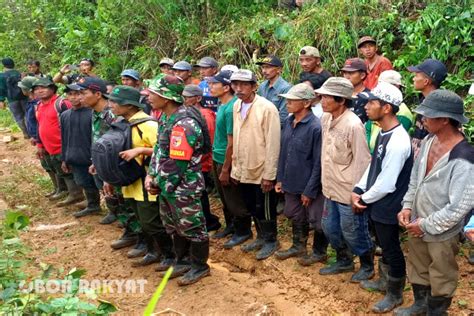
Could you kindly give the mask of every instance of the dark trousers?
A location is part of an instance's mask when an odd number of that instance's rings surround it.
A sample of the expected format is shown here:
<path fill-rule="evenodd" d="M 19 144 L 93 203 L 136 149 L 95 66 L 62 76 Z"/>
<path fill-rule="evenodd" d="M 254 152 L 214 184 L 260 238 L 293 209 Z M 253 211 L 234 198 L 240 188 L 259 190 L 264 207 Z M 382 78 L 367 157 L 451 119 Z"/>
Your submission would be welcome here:
<path fill-rule="evenodd" d="M 216 225 L 219 223 L 219 218 L 215 215 L 211 213 L 209 198 L 207 190 L 208 184 L 212 181 L 210 177 L 210 173 L 208 172 L 203 172 L 203 175 L 205 183 L 205 188 L 202 193 L 200 200 L 201 200 L 202 208 L 206 221 L 206 226 L 209 227 Z"/>
<path fill-rule="evenodd" d="M 274 190 L 266 193 L 263 192 L 259 184 L 247 184 L 241 183 L 239 185 L 241 192 L 242 198 L 245 204 L 251 215 L 255 218 L 259 220 L 276 220 L 277 214 L 276 210 L 277 202 L 276 194 Z"/>
<path fill-rule="evenodd" d="M 400 245 L 399 236 L 399 226 L 396 224 L 384 224 L 373 220 L 374 227 L 382 250 L 382 259 L 385 264 L 389 265 L 389 274 L 391 277 L 398 278 L 404 277 L 406 274 L 406 265 L 404 256 Z"/>
<path fill-rule="evenodd" d="M 160 216 L 159 203 L 155 201 L 137 201 L 133 199 L 125 199 L 127 206 L 131 207 L 135 213 L 142 228 L 142 231 L 150 236 L 165 233 L 165 229 Z"/>
<path fill-rule="evenodd" d="M 322 222 L 322 216 L 324 205 L 324 196 L 320 194 L 313 200 L 308 207 L 303 207 L 301 200 L 301 195 L 297 194 L 285 193 L 285 200 L 284 215 L 290 219 L 295 223 L 305 225 L 309 224 L 311 228 L 314 228 L 319 231 L 322 231 L 321 220 Z"/>
<path fill-rule="evenodd" d="M 84 189 L 89 191 L 98 190 L 95 183 L 94 177 L 88 172 L 89 166 L 81 165 L 69 165 L 69 166 L 72 170 L 73 177 L 76 184 L 80 186 Z"/>
<path fill-rule="evenodd" d="M 45 154 L 43 159 L 50 171 L 51 170 L 59 177 L 65 179 L 73 179 L 73 175 L 69 173 L 66 173 L 62 170 L 61 165 L 62 163 L 60 154 L 54 155 Z"/>
<path fill-rule="evenodd" d="M 215 183 L 221 200 L 223 205 L 223 211 L 226 218 L 226 223 L 228 219 L 232 220 L 233 217 L 237 217 L 248 216 L 249 214 L 247 210 L 240 191 L 240 186 L 231 183 L 227 186 L 223 186 L 219 180 L 219 176 L 222 170 L 223 165 L 213 161 L 213 170 Z"/>

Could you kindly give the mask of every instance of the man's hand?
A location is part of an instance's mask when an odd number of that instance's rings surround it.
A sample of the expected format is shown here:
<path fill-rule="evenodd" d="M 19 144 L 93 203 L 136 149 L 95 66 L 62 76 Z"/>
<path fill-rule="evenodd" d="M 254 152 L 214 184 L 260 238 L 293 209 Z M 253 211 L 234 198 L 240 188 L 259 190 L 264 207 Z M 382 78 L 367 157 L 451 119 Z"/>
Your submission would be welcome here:
<path fill-rule="evenodd" d="M 64 173 L 70 173 L 71 171 L 71 169 L 67 166 L 66 162 L 63 161 L 61 164 L 61 168 Z"/>
<path fill-rule="evenodd" d="M 154 179 L 152 176 L 148 175 L 147 175 L 145 179 L 145 189 L 152 195 L 157 195 L 160 193 L 159 189 L 154 183 Z"/>
<path fill-rule="evenodd" d="M 231 177 L 230 180 L 230 182 L 234 185 L 239 185 L 240 181 Z"/>
<path fill-rule="evenodd" d="M 221 172 L 219 176 L 219 181 L 220 181 L 222 186 L 229 186 L 230 184 L 230 173 L 229 171 L 221 170 Z"/>
<path fill-rule="evenodd" d="M 301 197 L 301 201 L 303 206 L 307 208 L 311 203 L 313 199 L 309 197 L 305 196 L 307 195 L 302 194 Z"/>
<path fill-rule="evenodd" d="M 262 179 L 261 186 L 262 191 L 265 193 L 266 193 L 272 190 L 274 186 L 273 181 L 269 180 Z"/>
<path fill-rule="evenodd" d="M 90 173 L 88 174 L 95 175 L 97 174 L 95 166 L 92 164 L 93 165 L 89 166 L 88 172 Z"/>
<path fill-rule="evenodd" d="M 46 153 L 45 149 L 43 148 L 37 148 L 37 150 L 36 154 L 37 158 L 41 160 L 42 159 L 43 159 Z"/>
<path fill-rule="evenodd" d="M 141 154 L 141 148 L 133 148 L 119 153 L 120 158 L 121 158 L 127 161 L 130 161 Z"/>
<path fill-rule="evenodd" d="M 362 213 L 363 213 L 367 206 L 362 204 L 361 201 L 361 195 L 353 192 L 351 194 L 351 200 L 352 204 L 353 212 L 357 214 Z"/>
<path fill-rule="evenodd" d="M 115 192 L 114 186 L 108 183 L 104 182 L 103 189 L 105 195 L 108 196 L 113 196 L 114 194 L 114 190 Z"/>
<path fill-rule="evenodd" d="M 284 193 L 283 189 L 282 188 L 282 184 L 281 182 L 277 182 L 275 185 L 275 192 L 278 193 Z"/>
<path fill-rule="evenodd" d="M 397 216 L 398 220 L 400 226 L 405 227 L 410 223 L 411 213 L 411 209 L 402 209 L 398 214 Z"/>
<path fill-rule="evenodd" d="M 67 73 L 71 72 L 70 66 L 71 65 L 67 64 L 65 65 L 60 69 L 60 73 L 64 74 L 68 74 Z"/>
<path fill-rule="evenodd" d="M 466 231 L 465 234 L 466 238 L 467 238 L 472 242 L 474 242 L 474 229 L 470 229 Z"/>
<path fill-rule="evenodd" d="M 417 218 L 417 219 L 405 226 L 409 234 L 413 236 L 413 237 L 417 237 L 420 238 L 424 236 L 424 232 L 421 230 L 420 223 L 421 219 L 419 218 Z"/>

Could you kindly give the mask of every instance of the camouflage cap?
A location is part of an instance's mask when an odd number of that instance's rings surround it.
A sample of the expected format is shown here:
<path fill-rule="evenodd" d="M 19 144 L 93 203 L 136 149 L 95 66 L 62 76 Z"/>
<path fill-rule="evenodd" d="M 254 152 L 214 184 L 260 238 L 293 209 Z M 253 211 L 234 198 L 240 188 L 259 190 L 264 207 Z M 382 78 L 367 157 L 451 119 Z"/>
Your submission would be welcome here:
<path fill-rule="evenodd" d="M 157 94 L 164 98 L 174 101 L 181 104 L 184 102 L 182 95 L 185 86 L 183 80 L 177 76 L 171 75 L 167 75 L 155 78 L 150 82 L 148 86 L 148 90 L 153 93 Z"/>
<path fill-rule="evenodd" d="M 33 87 L 33 84 L 37 78 L 33 76 L 26 76 L 19 82 L 18 83 L 18 88 L 19 86 L 22 90 L 31 91 Z"/>
<path fill-rule="evenodd" d="M 287 99 L 296 100 L 310 100 L 315 99 L 316 95 L 314 91 L 309 85 L 302 83 L 301 83 L 292 87 L 287 93 L 278 95 Z"/>

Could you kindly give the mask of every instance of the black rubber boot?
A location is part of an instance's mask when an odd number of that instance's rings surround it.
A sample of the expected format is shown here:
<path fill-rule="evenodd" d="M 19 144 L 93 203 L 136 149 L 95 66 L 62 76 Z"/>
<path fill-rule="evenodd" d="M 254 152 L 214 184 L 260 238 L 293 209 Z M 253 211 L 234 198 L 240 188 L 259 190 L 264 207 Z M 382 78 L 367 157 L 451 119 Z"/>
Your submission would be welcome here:
<path fill-rule="evenodd" d="M 234 221 L 235 232 L 232 236 L 231 239 L 224 243 L 223 247 L 226 249 L 230 249 L 234 247 L 243 243 L 249 239 L 251 239 L 253 235 L 251 229 L 251 221 L 250 217 L 244 217 L 240 218 L 236 218 Z"/>
<path fill-rule="evenodd" d="M 105 201 L 108 211 L 108 213 L 101 219 L 99 223 L 105 225 L 111 224 L 117 220 L 117 216 L 120 206 L 120 201 L 118 197 L 116 196 L 107 196 L 105 197 Z"/>
<path fill-rule="evenodd" d="M 378 262 L 378 271 L 379 277 L 377 280 L 373 281 L 365 280 L 360 282 L 360 287 L 369 291 L 373 291 L 386 292 L 388 275 L 388 271 L 389 267 L 387 264 L 383 263 L 381 259 Z"/>
<path fill-rule="evenodd" d="M 227 237 L 228 235 L 232 235 L 235 232 L 233 220 L 233 216 L 231 214 L 227 214 L 230 212 L 228 210 L 224 209 L 223 211 L 225 219 L 226 226 L 225 229 L 213 235 L 211 238 L 215 239 L 219 239 Z"/>
<path fill-rule="evenodd" d="M 306 254 L 306 247 L 308 236 L 308 232 L 309 228 L 308 225 L 300 224 L 293 222 L 292 226 L 293 238 L 293 243 L 290 249 L 277 251 L 275 254 L 275 257 L 280 260 L 284 260 L 293 257 L 298 257 L 302 256 Z"/>
<path fill-rule="evenodd" d="M 205 189 L 202 193 L 201 197 L 201 201 L 203 213 L 206 221 L 206 228 L 208 232 L 212 231 L 216 231 L 220 229 L 221 225 L 219 221 L 219 217 L 213 214 L 212 213 L 210 209 L 210 204 L 207 189 Z"/>
<path fill-rule="evenodd" d="M 48 172 L 48 174 L 53 185 L 53 191 L 50 192 L 44 195 L 46 197 L 50 197 L 57 193 L 58 193 L 58 185 L 56 177 L 54 172 Z"/>
<path fill-rule="evenodd" d="M 360 268 L 351 278 L 351 282 L 356 283 L 358 283 L 364 280 L 368 280 L 372 278 L 375 274 L 374 269 L 374 252 L 371 250 L 358 257 L 360 260 Z"/>
<path fill-rule="evenodd" d="M 145 232 L 144 236 L 147 247 L 147 253 L 139 260 L 132 262 L 132 267 L 137 267 L 146 266 L 160 261 L 160 256 L 158 252 L 153 238 L 147 234 Z"/>
<path fill-rule="evenodd" d="M 311 254 L 307 254 L 302 257 L 298 259 L 298 263 L 303 266 L 310 266 L 318 262 L 325 262 L 327 259 L 327 248 L 329 243 L 323 231 L 315 229 L 314 232 L 313 246 L 313 250 Z"/>
<path fill-rule="evenodd" d="M 144 237 L 143 233 L 138 233 L 138 237 L 137 241 L 135 245 L 132 249 L 128 251 L 127 256 L 129 258 L 135 258 L 143 256 L 147 253 L 147 244 Z"/>
<path fill-rule="evenodd" d="M 448 315 L 447 311 L 451 305 L 452 299 L 451 297 L 444 297 L 440 296 L 434 297 L 430 295 L 428 296 L 427 305 L 427 316 L 443 316 Z"/>
<path fill-rule="evenodd" d="M 191 269 L 178 280 L 178 285 L 183 286 L 189 285 L 197 282 L 201 279 L 205 277 L 210 275 L 210 268 L 207 262 L 209 255 L 209 240 L 197 242 L 195 241 L 191 241 L 190 252 L 191 265 Z"/>
<path fill-rule="evenodd" d="M 64 180 L 66 184 L 68 193 L 68 195 L 66 199 L 57 203 L 56 206 L 61 207 L 71 205 L 84 200 L 85 197 L 83 191 L 81 187 L 75 183 L 74 179 L 70 178 L 65 178 Z"/>
<path fill-rule="evenodd" d="M 89 190 L 90 189 L 86 190 L 85 191 L 85 195 L 87 202 L 87 207 L 84 209 L 73 214 L 76 218 L 99 213 L 101 211 L 100 204 L 100 194 L 99 190 L 95 189 Z"/>
<path fill-rule="evenodd" d="M 172 236 L 173 242 L 173 246 L 176 257 L 176 261 L 173 266 L 173 270 L 170 279 L 182 276 L 191 269 L 191 263 L 189 259 L 190 245 L 190 241 L 184 237 L 183 237 L 176 234 Z M 165 275 L 166 271 L 163 271 L 158 274 L 162 277 Z"/>
<path fill-rule="evenodd" d="M 56 193 L 49 197 L 48 199 L 51 201 L 55 201 L 60 200 L 66 197 L 68 193 L 66 184 L 64 180 L 64 178 L 60 177 L 56 174 L 55 173 L 56 182 L 58 187 Z"/>
<path fill-rule="evenodd" d="M 256 257 L 257 260 L 262 260 L 266 259 L 276 252 L 280 246 L 277 237 L 277 225 L 276 220 L 266 220 L 260 221 L 261 223 L 263 235 L 264 243 L 261 249 L 257 252 Z"/>
<path fill-rule="evenodd" d="M 260 250 L 263 246 L 265 242 L 264 239 L 261 224 L 258 220 L 254 218 L 254 221 L 257 234 L 256 239 L 252 241 L 251 242 L 241 246 L 241 250 L 244 252 L 251 252 Z"/>
<path fill-rule="evenodd" d="M 163 231 L 162 233 L 156 234 L 153 236 L 155 243 L 158 247 L 161 254 L 161 259 L 157 266 L 156 265 L 155 271 L 165 271 L 171 266 L 175 263 L 175 254 L 173 251 L 173 242 L 170 235 Z"/>
<path fill-rule="evenodd" d="M 430 293 L 431 289 L 429 286 L 422 285 L 416 284 L 412 284 L 413 291 L 414 297 L 414 302 L 411 306 L 407 307 L 402 307 L 395 309 L 393 315 L 400 316 L 419 316 L 427 314 L 427 308 L 428 297 Z"/>
<path fill-rule="evenodd" d="M 126 227 L 121 237 L 111 243 L 111 247 L 114 249 L 119 249 L 127 247 L 135 244 L 136 243 L 138 238 L 136 233 L 133 232 Z"/>
<path fill-rule="evenodd" d="M 395 278 L 388 276 L 386 289 L 386 293 L 383 299 L 375 304 L 372 309 L 373 312 L 378 313 L 384 313 L 388 312 L 392 310 L 403 303 L 403 292 L 405 285 L 405 281 L 406 277 L 399 278 Z"/>
<path fill-rule="evenodd" d="M 354 270 L 354 264 L 352 259 L 352 255 L 348 248 L 344 248 L 342 249 L 336 250 L 336 262 L 329 266 L 323 268 L 319 270 L 319 275 L 331 275 L 349 272 Z"/>

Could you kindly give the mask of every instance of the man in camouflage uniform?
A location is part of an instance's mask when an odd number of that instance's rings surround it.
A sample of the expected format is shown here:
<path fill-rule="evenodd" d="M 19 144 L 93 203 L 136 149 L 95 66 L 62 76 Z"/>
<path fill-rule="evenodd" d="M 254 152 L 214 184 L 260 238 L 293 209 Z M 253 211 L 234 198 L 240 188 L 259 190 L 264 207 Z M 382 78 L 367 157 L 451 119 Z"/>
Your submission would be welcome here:
<path fill-rule="evenodd" d="M 183 104 L 183 98 L 181 94 L 184 88 L 184 83 L 179 77 L 167 75 L 149 85 L 149 100 L 153 108 L 163 112 L 159 125 L 159 138 L 153 154 L 148 176 L 145 185 L 151 194 L 160 193 L 160 213 L 167 233 L 173 236 L 174 247 L 177 258 L 172 277 L 183 276 L 178 280 L 178 285 L 189 285 L 210 274 L 210 269 L 207 263 L 209 252 L 209 240 L 200 199 L 204 186 L 204 179 L 201 170 L 201 161 L 204 145 L 203 133 L 199 121 Z M 185 257 L 189 255 L 189 260 Z"/>

